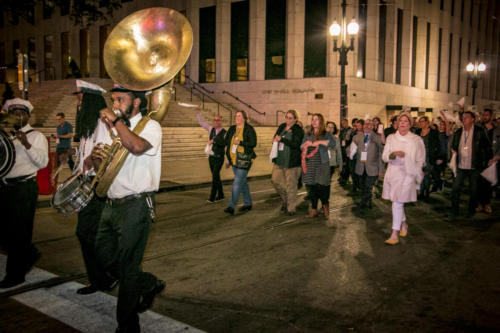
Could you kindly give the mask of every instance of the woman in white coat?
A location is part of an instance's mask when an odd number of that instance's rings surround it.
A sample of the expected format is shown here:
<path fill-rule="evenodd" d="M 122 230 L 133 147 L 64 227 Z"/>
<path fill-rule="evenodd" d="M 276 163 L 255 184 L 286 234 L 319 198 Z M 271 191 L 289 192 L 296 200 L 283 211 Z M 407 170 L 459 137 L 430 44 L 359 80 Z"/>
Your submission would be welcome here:
<path fill-rule="evenodd" d="M 410 131 L 412 118 L 408 113 L 402 113 L 398 118 L 398 129 L 394 134 L 387 136 L 382 158 L 388 165 L 384 180 L 382 198 L 392 201 L 392 211 L 393 217 L 392 232 L 391 237 L 384 242 L 389 245 L 395 245 L 399 243 L 399 236 L 404 237 L 407 235 L 408 227 L 404 210 L 404 203 L 417 201 L 417 190 L 423 178 L 422 168 L 425 162 L 425 147 L 422 139 Z"/>

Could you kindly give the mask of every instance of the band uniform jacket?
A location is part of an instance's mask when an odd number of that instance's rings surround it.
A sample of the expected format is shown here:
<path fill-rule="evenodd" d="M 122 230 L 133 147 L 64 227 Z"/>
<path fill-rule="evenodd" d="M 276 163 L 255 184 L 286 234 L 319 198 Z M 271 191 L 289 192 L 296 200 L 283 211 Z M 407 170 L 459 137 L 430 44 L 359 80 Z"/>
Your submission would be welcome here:
<path fill-rule="evenodd" d="M 357 153 L 355 157 L 356 158 L 355 171 L 356 174 L 362 176 L 365 170 L 368 176 L 377 176 L 384 171 L 384 164 L 382 160 L 383 146 L 381 139 L 381 137 L 378 133 L 372 132 L 370 133 L 370 137 L 367 145 L 365 146 L 364 140 L 365 134 L 364 132 L 360 132 L 355 135 L 353 139 L 353 143 L 357 145 Z M 367 155 L 366 162 L 361 162 L 361 156 L 363 151 L 367 151 Z"/>

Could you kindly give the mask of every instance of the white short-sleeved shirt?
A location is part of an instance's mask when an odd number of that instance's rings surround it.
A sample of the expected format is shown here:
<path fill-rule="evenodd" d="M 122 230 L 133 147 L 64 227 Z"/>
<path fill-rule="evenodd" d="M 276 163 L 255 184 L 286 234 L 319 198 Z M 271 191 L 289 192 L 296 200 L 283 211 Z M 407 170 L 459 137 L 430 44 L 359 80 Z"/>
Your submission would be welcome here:
<path fill-rule="evenodd" d="M 36 176 L 38 170 L 47 166 L 49 160 L 48 153 L 48 142 L 45 136 L 40 132 L 32 130 L 34 129 L 28 124 L 23 127 L 19 130 L 25 133 L 31 131 L 30 133 L 26 134 L 27 139 L 31 146 L 28 150 L 17 138 L 13 140 L 16 153 L 16 158 L 14 166 L 4 178 L 14 178 L 24 176 Z"/>
<path fill-rule="evenodd" d="M 151 144 L 152 148 L 140 155 L 136 155 L 129 153 L 124 164 L 109 189 L 107 194 L 109 198 L 115 199 L 138 193 L 158 191 L 159 187 L 161 172 L 161 150 L 162 132 L 160 124 L 156 121 L 150 119 L 143 130 L 139 135 Z M 100 143 L 111 144 L 112 140 L 107 130 L 105 133 L 101 133 L 96 140 L 96 144 Z M 143 116 L 139 113 L 130 119 L 131 129 L 133 130 Z"/>

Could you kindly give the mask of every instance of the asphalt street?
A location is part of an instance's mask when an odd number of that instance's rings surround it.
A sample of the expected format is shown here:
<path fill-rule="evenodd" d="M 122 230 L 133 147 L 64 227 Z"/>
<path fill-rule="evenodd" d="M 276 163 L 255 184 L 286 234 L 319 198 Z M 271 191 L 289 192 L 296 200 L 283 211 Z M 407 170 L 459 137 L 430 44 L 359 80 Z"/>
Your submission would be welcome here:
<path fill-rule="evenodd" d="M 427 332 L 500 331 L 500 207 L 498 198 L 493 201 L 494 214 L 476 214 L 475 218 L 449 223 L 444 221 L 449 205 L 449 190 L 432 194 L 429 201 L 408 205 L 406 211 L 409 227 L 408 235 L 398 246 L 386 246 L 383 241 L 389 236 L 391 227 L 391 202 L 375 199 L 373 209 L 362 215 L 355 205 L 360 197 L 350 195 L 347 189 L 333 185 L 330 218 L 305 219 L 309 203 L 303 201 L 305 189 L 299 191 L 300 203 L 295 217 L 280 213 L 280 201 L 267 178 L 250 182 L 254 208 L 249 212 L 232 216 L 222 213 L 227 203 L 206 204 L 209 189 L 205 187 L 157 194 L 157 220 L 153 227 L 142 268 L 166 281 L 167 287 L 156 299 L 152 310 L 198 329 L 209 332 Z M 33 239 L 43 256 L 36 266 L 60 277 L 51 283 L 55 286 L 66 281 L 87 282 L 79 245 L 75 235 L 76 217 L 64 218 L 49 207 L 37 209 Z M 22 294 L 23 289 L 0 295 L 0 305 L 10 300 L 10 296 Z M 52 286 L 34 284 L 33 288 L 48 288 Z M 224 186 L 226 197 L 230 195 L 230 186 Z M 466 205 L 464 194 L 462 208 Z"/>

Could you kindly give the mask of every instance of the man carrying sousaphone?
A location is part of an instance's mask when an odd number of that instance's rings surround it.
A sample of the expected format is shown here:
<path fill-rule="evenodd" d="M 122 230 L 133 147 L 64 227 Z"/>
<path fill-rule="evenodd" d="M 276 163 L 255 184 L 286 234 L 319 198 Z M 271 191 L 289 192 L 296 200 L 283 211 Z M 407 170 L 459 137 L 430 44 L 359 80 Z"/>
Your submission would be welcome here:
<path fill-rule="evenodd" d="M 7 253 L 6 275 L 0 283 L 0 288 L 8 288 L 13 287 L 24 282 L 26 275 L 41 255 L 33 244 L 32 239 L 34 217 L 38 195 L 38 184 L 36 179 L 37 171 L 45 167 L 48 163 L 48 145 L 47 140 L 43 134 L 33 129 L 28 123 L 33 107 L 29 101 L 17 97 L 6 101 L 4 108 L 11 115 L 19 119 L 19 123 L 14 125 L 15 135 L 13 142 L 15 148 L 16 158 L 13 167 L 0 181 L 0 210 L 2 214 L 0 225 L 0 245 Z"/>
<path fill-rule="evenodd" d="M 107 106 L 102 94 L 107 92 L 99 85 L 80 80 L 76 80 L 77 90 L 73 93 L 77 98 L 76 135 L 80 143 L 78 153 L 79 157 L 75 172 L 82 172 L 84 160 L 90 155 L 96 143 L 97 137 L 105 135 L 107 131 L 106 125 L 100 120 L 100 111 Z M 87 205 L 78 213 L 78 220 L 76 230 L 76 234 L 79 240 L 81 246 L 82 254 L 87 272 L 90 285 L 77 290 L 77 294 L 86 295 L 91 294 L 99 290 L 109 291 L 115 287 L 117 280 L 109 276 L 101 267 L 98 260 L 95 248 L 95 243 L 100 215 L 104 207 L 104 199 L 94 195 Z M 86 174 L 92 178 L 96 175 L 93 169 Z"/>
<path fill-rule="evenodd" d="M 147 112 L 147 100 L 144 92 L 131 90 L 115 85 L 112 91 L 113 110 L 105 109 L 101 110 L 101 116 L 107 125 L 121 140 L 122 144 L 130 153 L 108 190 L 106 202 L 100 219 L 96 242 L 96 249 L 99 260 L 105 269 L 119 279 L 120 286 L 118 295 L 117 310 L 118 332 L 140 332 L 138 312 L 142 312 L 151 307 L 155 296 L 165 288 L 165 282 L 157 279 L 153 274 L 142 271 L 141 264 L 154 215 L 154 193 L 159 187 L 161 168 L 161 147 L 162 133 L 160 123 L 150 119 L 139 134 L 135 134 L 133 130 Z M 103 156 L 99 147 L 95 147 L 90 157 L 85 160 L 85 168 L 98 168 Z M 104 135 L 97 138 L 95 142 L 110 145 L 112 141 L 109 131 Z"/>

